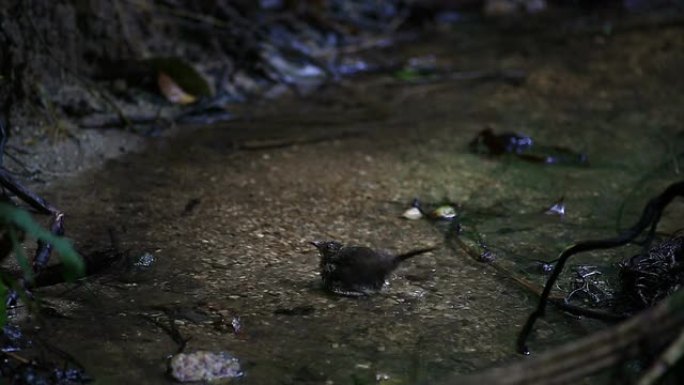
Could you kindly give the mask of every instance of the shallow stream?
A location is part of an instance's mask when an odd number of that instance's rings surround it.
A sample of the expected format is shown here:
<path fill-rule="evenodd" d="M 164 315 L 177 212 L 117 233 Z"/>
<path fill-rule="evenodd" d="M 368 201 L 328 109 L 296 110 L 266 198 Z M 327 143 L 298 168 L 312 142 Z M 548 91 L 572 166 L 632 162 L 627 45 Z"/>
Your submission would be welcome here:
<path fill-rule="evenodd" d="M 535 260 L 551 260 L 568 244 L 581 239 L 609 236 L 632 223 L 648 198 L 681 176 L 684 110 L 684 31 L 678 27 L 616 31 L 612 34 L 572 33 L 541 36 L 539 31 L 518 31 L 472 23 L 424 41 L 381 52 L 399 61 L 426 57 L 450 71 L 521 70 L 527 77 L 521 85 L 499 79 L 434 81 L 379 74 L 348 80 L 305 97 L 255 103 L 242 108 L 240 120 L 210 127 L 186 127 L 171 139 L 151 139 L 145 152 L 109 162 L 103 169 L 53 184 L 42 194 L 67 214 L 67 233 L 81 248 L 106 248 L 110 227 L 129 257 L 100 276 L 89 278 L 75 288 L 62 285 L 40 291 L 41 298 L 56 312 L 39 320 L 41 336 L 75 356 L 99 384 L 166 383 L 166 359 L 178 346 L 159 325 L 173 322 L 188 341 L 187 350 L 227 351 L 239 358 L 245 374 L 240 384 L 373 384 L 438 383 L 450 373 L 467 373 L 522 358 L 514 352 L 515 336 L 537 300 L 503 273 L 457 249 L 444 248 L 404 263 L 393 275 L 387 288 L 377 295 L 358 299 L 328 295 L 320 289 L 317 251 L 307 243 L 321 238 L 400 251 L 443 243 L 442 233 L 428 221 L 399 218 L 414 197 L 427 202 L 454 201 L 465 230 L 479 233 L 497 256 L 540 285 L 545 278 L 532 270 Z M 587 166 L 534 164 L 512 157 L 495 158 L 469 153 L 467 144 L 485 127 L 525 133 L 541 144 L 562 146 L 588 155 Z M 575 319 L 552 310 L 536 331 L 531 345 L 539 351 L 606 327 L 600 322 Z M 609 267 L 635 251 L 628 248 L 581 256 L 578 261 Z M 659 228 L 666 233 L 681 227 L 682 203 L 673 204 Z M 543 213 L 561 196 L 567 208 L 564 218 Z M 130 264 L 146 252 L 156 259 L 148 269 Z"/>

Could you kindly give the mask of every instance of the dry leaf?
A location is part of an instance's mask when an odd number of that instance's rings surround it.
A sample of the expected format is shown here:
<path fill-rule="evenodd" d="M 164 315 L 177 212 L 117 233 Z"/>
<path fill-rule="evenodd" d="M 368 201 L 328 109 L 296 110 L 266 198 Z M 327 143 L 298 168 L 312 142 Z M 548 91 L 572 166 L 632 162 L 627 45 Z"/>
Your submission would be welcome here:
<path fill-rule="evenodd" d="M 160 72 L 158 76 L 158 83 L 161 93 L 172 103 L 184 105 L 194 103 L 197 99 L 195 96 L 191 95 L 186 92 L 169 76 L 163 72 Z"/>

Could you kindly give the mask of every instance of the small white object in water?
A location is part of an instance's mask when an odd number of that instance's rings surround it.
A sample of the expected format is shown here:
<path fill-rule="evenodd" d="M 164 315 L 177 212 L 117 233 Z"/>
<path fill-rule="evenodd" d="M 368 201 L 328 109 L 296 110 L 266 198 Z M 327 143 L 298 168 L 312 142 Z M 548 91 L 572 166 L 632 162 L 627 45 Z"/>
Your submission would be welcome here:
<path fill-rule="evenodd" d="M 402 214 L 402 217 L 411 220 L 416 220 L 420 219 L 424 216 L 423 215 L 420 210 L 416 207 L 412 207 L 408 209 Z"/>
<path fill-rule="evenodd" d="M 155 261 L 155 258 L 153 254 L 149 253 L 143 253 L 145 254 L 141 255 L 133 265 L 137 268 L 150 268 Z"/>
<path fill-rule="evenodd" d="M 456 212 L 453 206 L 444 205 L 446 206 L 441 206 L 432 211 L 431 216 L 432 217 L 436 219 L 449 220 L 450 220 L 456 217 Z"/>
<path fill-rule="evenodd" d="M 550 207 L 545 211 L 545 214 L 550 215 L 557 215 L 561 217 L 565 216 L 565 209 L 564 198 L 561 198 L 559 201 Z"/>

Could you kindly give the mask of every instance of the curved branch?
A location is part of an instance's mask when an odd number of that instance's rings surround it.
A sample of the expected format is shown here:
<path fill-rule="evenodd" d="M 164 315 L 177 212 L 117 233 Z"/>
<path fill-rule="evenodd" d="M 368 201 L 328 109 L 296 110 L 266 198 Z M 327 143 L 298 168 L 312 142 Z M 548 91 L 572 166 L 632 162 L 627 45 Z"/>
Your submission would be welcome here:
<path fill-rule="evenodd" d="M 639 220 L 636 224 L 622 232 L 617 237 L 599 240 L 589 240 L 576 243 L 563 250 L 558 257 L 557 262 L 543 290 L 536 310 L 530 314 L 517 339 L 517 349 L 519 353 L 526 355 L 530 353 L 526 342 L 538 318 L 543 317 L 551 291 L 569 258 L 574 255 L 582 252 L 619 247 L 632 241 L 650 226 L 649 236 L 652 236 L 663 211 L 675 197 L 684 195 L 684 180 L 670 185 L 658 196 L 651 199 L 645 207 Z"/>

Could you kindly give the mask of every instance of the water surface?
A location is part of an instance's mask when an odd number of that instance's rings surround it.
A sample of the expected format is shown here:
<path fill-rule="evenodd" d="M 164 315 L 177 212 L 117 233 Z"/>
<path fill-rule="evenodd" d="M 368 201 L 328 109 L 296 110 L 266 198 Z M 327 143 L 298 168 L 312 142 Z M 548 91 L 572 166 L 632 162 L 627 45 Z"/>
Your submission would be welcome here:
<path fill-rule="evenodd" d="M 99 384 L 165 383 L 166 357 L 178 348 L 166 332 L 150 321 L 174 322 L 183 336 L 190 339 L 186 350 L 228 351 L 240 358 L 245 370 L 244 384 L 366 384 L 385 377 L 388 384 L 436 383 L 450 373 L 466 373 L 520 359 L 513 347 L 517 332 L 537 300 L 503 273 L 475 261 L 462 251 L 445 248 L 402 265 L 385 291 L 369 298 L 351 299 L 328 295 L 319 289 L 316 251 L 307 242 L 323 238 L 402 251 L 443 242 L 442 234 L 428 221 L 408 221 L 398 217 L 412 199 L 457 202 L 465 228 L 480 232 L 499 257 L 527 275 L 533 259 L 551 259 L 573 240 L 614 235 L 618 226 L 629 226 L 650 196 L 681 176 L 684 53 L 681 28 L 629 31 L 608 36 L 587 34 L 545 37 L 533 32 L 503 33 L 490 26 L 470 26 L 429 41 L 421 41 L 383 54 L 404 58 L 434 55 L 439 65 L 459 70 L 521 69 L 529 75 L 522 86 L 502 81 L 454 81 L 411 83 L 380 74 L 344 82 L 306 97 L 259 103 L 244 108 L 245 119 L 211 127 L 185 129 L 173 139 L 151 141 L 147 152 L 108 163 L 103 169 L 53 185 L 43 195 L 67 213 L 67 234 L 83 247 L 106 247 L 110 226 L 133 258 L 149 251 L 157 260 L 150 270 L 140 272 L 119 266 L 70 290 L 63 285 L 41 291 L 44 301 L 65 317 L 43 318 L 41 333 L 82 362 Z M 494 159 L 468 153 L 468 142 L 488 125 L 499 131 L 521 131 L 542 143 L 562 146 L 589 154 L 589 167 L 533 165 L 513 158 Z M 538 328 L 531 345 L 539 351 L 605 327 L 602 323 L 572 319 L 553 310 Z M 577 260 L 608 266 L 633 252 L 634 248 L 583 256 Z M 669 232 L 681 226 L 682 204 L 676 203 L 664 218 L 661 230 Z M 542 212 L 562 196 L 568 211 L 563 219 Z M 243 329 L 236 335 L 229 324 L 238 316 Z M 191 199 L 199 202 L 191 211 L 184 210 Z M 529 275 L 533 282 L 543 283 L 543 276 Z"/>

